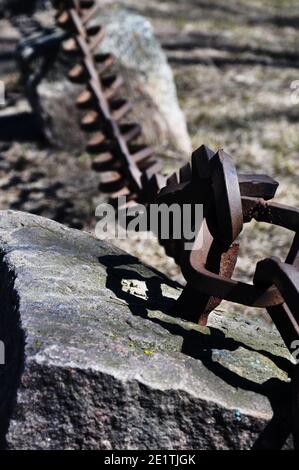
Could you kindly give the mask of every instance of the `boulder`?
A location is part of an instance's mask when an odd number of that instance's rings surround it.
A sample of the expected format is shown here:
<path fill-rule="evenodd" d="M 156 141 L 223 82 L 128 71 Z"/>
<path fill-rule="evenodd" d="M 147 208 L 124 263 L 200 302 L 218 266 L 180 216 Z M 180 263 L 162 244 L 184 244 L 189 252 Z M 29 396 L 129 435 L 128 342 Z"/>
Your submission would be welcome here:
<path fill-rule="evenodd" d="M 154 35 L 153 29 L 149 21 L 139 15 L 124 9 L 108 9 L 101 9 L 99 15 L 93 19 L 93 23 L 102 24 L 106 27 L 106 37 L 97 52 L 109 52 L 114 54 L 116 58 L 116 64 L 113 70 L 122 75 L 126 80 L 121 94 L 132 102 L 132 112 L 129 119 L 134 119 L 142 125 L 146 142 L 156 148 L 157 152 L 162 154 L 167 150 L 190 155 L 191 149 L 191 142 L 187 129 L 185 117 L 179 106 L 173 74 L 165 55 Z M 81 90 L 81 86 L 71 84 L 65 79 L 68 68 L 65 64 L 65 59 L 59 56 L 58 60 L 51 67 L 37 89 L 37 94 L 30 93 L 31 103 L 36 112 L 42 117 L 44 128 L 49 141 L 56 146 L 64 148 L 76 153 L 84 151 L 85 137 L 78 126 L 79 114 L 74 105 L 74 100 Z"/>
<path fill-rule="evenodd" d="M 112 52 L 119 60 L 121 67 L 121 73 L 125 76 L 129 92 L 129 96 L 132 97 L 133 106 L 136 110 L 136 115 L 144 124 L 144 129 L 149 140 L 154 143 L 159 142 L 163 145 L 172 147 L 179 152 L 184 152 L 190 155 L 192 148 L 190 139 L 187 129 L 185 117 L 178 103 L 177 93 L 172 70 L 168 64 L 166 56 L 155 37 L 153 29 L 149 21 L 137 14 L 124 9 L 114 10 L 110 8 L 102 11 L 99 16 L 99 21 L 105 25 L 107 33 L 104 41 L 101 45 L 101 50 L 105 52 Z"/>
<path fill-rule="evenodd" d="M 0 365 L 0 430 L 3 444 L 6 436 L 8 448 L 15 449 L 244 449 L 274 446 L 287 433 L 284 428 L 290 392 L 287 373 L 289 356 L 277 332 L 262 324 L 240 318 L 236 308 L 226 314 L 219 310 L 212 314 L 208 327 L 201 327 L 170 316 L 167 312 L 182 289 L 163 275 L 109 244 L 83 232 L 67 228 L 53 221 L 21 212 L 0 211 L 0 306 L 0 340 L 5 346 L 5 365 Z"/>

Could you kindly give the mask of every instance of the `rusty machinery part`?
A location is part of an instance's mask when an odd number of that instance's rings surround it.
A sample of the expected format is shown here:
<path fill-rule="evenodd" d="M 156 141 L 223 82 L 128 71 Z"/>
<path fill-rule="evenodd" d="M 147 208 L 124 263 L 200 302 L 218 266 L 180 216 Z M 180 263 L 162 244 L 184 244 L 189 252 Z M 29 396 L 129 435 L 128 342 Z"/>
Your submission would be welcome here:
<path fill-rule="evenodd" d="M 238 257 L 238 245 L 233 243 L 242 230 L 243 224 L 243 199 L 254 200 L 268 200 L 274 198 L 278 183 L 266 175 L 243 175 L 238 177 L 237 173 L 230 157 L 222 151 L 216 153 L 203 145 L 193 154 L 192 165 L 187 165 L 180 170 L 179 177 L 175 174 L 168 179 L 166 187 L 161 190 L 157 198 L 158 203 L 202 204 L 205 222 L 194 246 L 200 246 L 199 240 L 203 239 L 203 246 L 199 249 L 194 249 L 190 252 L 184 249 L 186 240 L 160 240 L 168 255 L 173 257 L 180 267 L 187 282 L 187 285 L 176 305 L 175 309 L 179 315 L 189 320 L 205 324 L 209 313 L 220 303 L 226 293 L 225 287 L 234 285 L 235 281 L 231 280 Z M 235 298 L 231 295 L 231 300 L 246 304 L 247 299 L 240 296 Z M 243 283 L 239 290 L 244 289 Z"/>
<path fill-rule="evenodd" d="M 163 187 L 172 186 L 178 182 L 175 174 L 167 180 L 159 173 L 160 166 L 153 157 L 153 150 L 144 144 L 134 144 L 135 139 L 140 137 L 142 130 L 140 125 L 123 121 L 130 107 L 127 101 L 116 97 L 122 82 L 121 77 L 109 75 L 109 70 L 114 60 L 110 54 L 95 54 L 95 48 L 104 39 L 104 28 L 100 26 L 90 26 L 90 21 L 101 7 L 93 0 L 58 0 L 53 2 L 58 10 L 57 15 L 57 25 L 68 33 L 70 38 L 63 42 L 63 49 L 66 54 L 73 54 L 77 61 L 68 74 L 70 81 L 86 85 L 85 89 L 77 98 L 77 106 L 86 111 L 81 123 L 83 129 L 92 135 L 87 146 L 88 152 L 95 155 L 92 167 L 102 175 L 101 191 L 110 193 L 114 201 L 120 196 L 126 196 L 130 202 L 139 201 L 145 203 L 153 202 Z M 241 175 L 238 182 L 236 171 L 233 186 L 231 176 L 229 181 L 224 181 L 224 188 L 220 188 L 221 173 L 225 178 L 229 171 L 235 171 L 233 165 L 228 156 L 223 157 L 222 152 L 218 152 L 218 160 L 213 158 L 212 166 L 214 195 L 216 199 L 222 197 L 223 190 L 232 199 L 234 192 L 239 190 L 239 182 L 243 189 L 243 194 L 267 198 L 267 188 L 272 191 L 273 184 L 264 177 Z M 233 210 L 227 222 L 230 227 L 230 235 L 225 244 L 229 245 L 231 241 L 241 230 L 241 207 L 233 207 L 232 203 L 227 206 Z M 209 218 L 212 234 L 223 238 L 227 232 L 222 222 L 222 214 L 218 213 L 218 219 Z M 190 169 L 187 165 L 180 170 L 180 178 L 182 182 L 187 182 L 190 175 Z M 235 212 L 239 212 L 239 223 L 232 225 L 236 221 Z M 171 248 L 165 247 L 170 255 Z M 229 168 L 223 171 L 226 164 Z M 235 198 L 237 206 L 239 200 Z"/>
<path fill-rule="evenodd" d="M 107 176 L 106 182 L 99 186 L 101 190 L 112 194 L 114 200 L 121 195 L 129 196 L 132 203 L 136 202 L 167 204 L 203 204 L 204 221 L 192 250 L 185 250 L 185 239 L 158 239 L 168 255 L 174 258 L 181 269 L 187 283 L 172 313 L 203 325 L 207 323 L 209 313 L 224 300 L 255 307 L 266 308 L 289 350 L 292 351 L 292 343 L 299 340 L 299 319 L 298 314 L 299 294 L 299 210 L 272 202 L 279 184 L 267 175 L 238 175 L 232 160 L 223 150 L 215 152 L 204 146 L 193 153 L 191 162 L 166 179 L 159 172 L 159 168 L 152 158 L 153 152 L 145 145 L 136 146 L 132 143 L 141 133 L 141 127 L 137 124 L 124 123 L 123 119 L 130 107 L 126 100 L 114 98 L 122 84 L 121 77 L 105 75 L 114 61 L 110 54 L 100 55 L 95 53 L 96 46 L 103 40 L 104 32 L 102 27 L 89 26 L 89 21 L 98 10 L 98 5 L 92 0 L 59 0 L 54 2 L 59 11 L 56 22 L 70 37 L 63 45 L 64 52 L 80 59 L 68 74 L 71 81 L 87 86 L 77 100 L 77 107 L 87 110 L 82 122 L 82 129 L 93 134 L 88 146 L 88 151 L 96 156 L 92 167 Z M 247 284 L 232 279 L 238 257 L 239 247 L 236 241 L 245 224 L 253 220 L 281 226 L 294 232 L 295 238 L 285 262 L 271 258 L 260 261 L 257 265 L 253 283 Z M 293 433 L 298 448 L 298 389 L 299 373 L 296 365 L 293 380 L 294 397 L 293 402 Z"/>
<path fill-rule="evenodd" d="M 82 120 L 82 127 L 92 135 L 88 145 L 88 151 L 97 155 L 93 163 L 94 168 L 106 176 L 99 189 L 112 194 L 112 199 L 122 195 L 128 196 L 134 201 L 168 203 L 201 203 L 204 207 L 205 224 L 203 226 L 203 247 L 190 253 L 183 248 L 184 240 L 160 240 L 166 251 L 180 266 L 187 281 L 187 288 L 199 292 L 197 310 L 199 322 L 206 322 L 207 314 L 223 299 L 248 305 L 263 307 L 270 309 L 282 305 L 283 299 L 279 289 L 273 286 L 263 289 L 258 286 L 237 282 L 231 279 L 238 256 L 238 246 L 233 243 L 242 230 L 244 222 L 248 222 L 253 218 L 274 224 L 273 213 L 277 215 L 278 220 L 287 219 L 283 226 L 290 228 L 288 222 L 291 209 L 284 209 L 278 205 L 266 202 L 274 197 L 278 184 L 269 177 L 261 175 L 238 175 L 231 158 L 221 150 L 216 153 L 203 146 L 193 154 L 192 165 L 187 164 L 176 174 L 171 175 L 167 180 L 159 173 L 155 163 L 151 160 L 152 150 L 145 146 L 137 146 L 131 143 L 141 132 L 140 125 L 123 123 L 122 119 L 129 109 L 129 104 L 126 100 L 114 98 L 121 83 L 121 77 L 106 75 L 107 71 L 114 61 L 110 54 L 95 54 L 96 46 L 101 42 L 104 36 L 103 26 L 89 26 L 90 19 L 97 13 L 99 7 L 97 3 L 91 0 L 66 0 L 53 2 L 58 9 L 57 24 L 65 31 L 69 32 L 69 38 L 63 44 L 63 50 L 68 54 L 74 54 L 78 61 L 69 73 L 70 80 L 87 86 L 77 99 L 77 106 L 87 111 Z M 182 299 L 186 297 L 183 292 Z"/>
<path fill-rule="evenodd" d="M 259 262 L 257 266 L 254 278 L 254 283 L 260 287 L 267 288 L 272 284 L 276 286 L 284 300 L 283 304 L 276 306 L 267 308 L 268 312 L 281 335 L 290 352 L 294 354 L 294 344 L 298 350 L 299 326 L 299 314 L 298 310 L 299 300 L 299 269 L 299 233 L 297 232 L 290 252 L 285 263 L 276 258 L 269 258 Z M 293 366 L 291 375 L 292 385 L 291 408 L 291 431 L 293 436 L 295 449 L 299 449 L 299 364 Z"/>
<path fill-rule="evenodd" d="M 278 204 L 268 200 L 274 197 L 277 187 L 277 182 L 266 176 L 260 176 L 255 180 L 256 176 L 249 176 L 246 182 L 244 176 L 240 182 L 231 159 L 228 155 L 221 151 L 214 153 L 206 147 L 201 147 L 193 156 L 192 166 L 188 170 L 189 176 L 187 181 L 183 181 L 176 176 L 171 176 L 168 180 L 168 185 L 158 194 L 158 201 L 170 204 L 176 201 L 183 203 L 203 203 L 205 221 L 198 236 L 202 238 L 203 243 L 193 244 L 198 248 L 188 251 L 183 249 L 184 240 L 173 240 L 176 261 L 180 266 L 189 286 L 201 293 L 238 303 L 246 305 L 264 308 L 269 308 L 281 305 L 284 301 L 283 297 L 277 288 L 272 286 L 262 289 L 256 285 L 251 285 L 231 280 L 227 277 L 220 274 L 226 264 L 229 273 L 233 270 L 236 259 L 237 248 L 234 242 L 241 231 L 244 223 L 248 223 L 253 219 L 263 222 L 278 225 L 297 233 L 299 222 L 299 210 Z M 297 239 L 296 238 L 285 263 L 297 266 Z M 254 186 L 258 197 L 246 196 L 251 190 L 247 189 Z M 224 226 L 220 228 L 221 220 Z M 221 264 L 224 258 L 228 259 Z"/>
<path fill-rule="evenodd" d="M 294 352 L 294 344 L 299 344 L 299 210 L 273 202 L 278 183 L 266 176 L 238 176 L 230 157 L 222 151 L 215 153 L 203 146 L 193 153 L 192 165 L 185 166 L 180 172 L 179 177 L 175 174 L 168 179 L 166 187 L 159 192 L 158 201 L 170 204 L 174 202 L 185 203 L 202 202 L 204 221 L 191 251 L 184 249 L 184 240 L 163 241 L 169 254 L 174 257 L 180 266 L 187 283 L 172 313 L 191 321 L 206 325 L 209 313 L 225 299 L 240 304 L 262 308 L 266 308 L 291 354 Z M 295 233 L 294 239 L 285 262 L 275 258 L 269 258 L 258 262 L 252 284 L 248 284 L 231 279 L 233 274 L 238 254 L 238 246 L 235 242 L 245 223 L 249 223 L 253 219 L 257 221 L 280 226 Z M 293 434 L 295 448 L 299 448 L 299 364 L 290 368 L 292 396 L 290 426 L 289 432 Z M 288 437 L 282 434 L 282 441 Z"/>
<path fill-rule="evenodd" d="M 154 152 L 152 148 L 142 143 L 142 127 L 137 123 L 127 121 L 126 117 L 130 109 L 130 103 L 120 94 L 123 83 L 122 76 L 111 74 L 110 70 L 116 59 L 110 54 L 101 54 L 96 52 L 97 47 L 104 38 L 104 26 L 90 26 L 90 21 L 98 11 L 99 6 L 95 1 L 75 0 L 54 2 L 57 9 L 56 24 L 68 34 L 68 38 L 63 42 L 62 47 L 65 54 L 74 55 L 76 63 L 68 73 L 68 77 L 71 82 L 85 85 L 84 91 L 80 93 L 76 101 L 77 107 L 85 112 L 81 122 L 81 127 L 90 136 L 86 151 L 95 156 L 92 165 L 93 169 L 101 174 L 100 191 L 110 194 L 112 202 L 121 196 L 126 196 L 129 202 L 143 200 L 143 188 L 142 179 L 144 174 L 153 174 L 159 171 L 160 167 L 154 156 Z"/>

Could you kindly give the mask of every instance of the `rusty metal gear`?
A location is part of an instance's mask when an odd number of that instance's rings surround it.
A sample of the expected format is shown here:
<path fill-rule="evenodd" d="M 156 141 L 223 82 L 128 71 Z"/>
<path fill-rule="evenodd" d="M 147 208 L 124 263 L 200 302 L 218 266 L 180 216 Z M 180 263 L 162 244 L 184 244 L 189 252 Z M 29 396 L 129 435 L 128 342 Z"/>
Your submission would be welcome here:
<path fill-rule="evenodd" d="M 279 184 L 267 175 L 239 175 L 231 157 L 222 150 L 215 152 L 203 145 L 192 154 L 192 161 L 167 178 L 159 173 L 159 166 L 154 158 L 153 150 L 144 144 L 140 144 L 141 126 L 124 120 L 131 105 L 119 93 L 122 83 L 121 76 L 108 75 L 114 60 L 110 54 L 98 54 L 95 50 L 104 37 L 104 27 L 90 25 L 90 20 L 98 10 L 98 4 L 91 0 L 59 0 L 54 3 L 58 9 L 57 23 L 67 34 L 67 40 L 62 44 L 65 54 L 73 54 L 77 62 L 67 75 L 72 82 L 85 85 L 85 90 L 77 98 L 77 106 L 87 111 L 80 124 L 91 137 L 86 150 L 95 155 L 92 168 L 105 176 L 99 188 L 110 194 L 113 201 L 123 194 L 130 201 L 142 202 L 146 204 L 190 204 L 195 206 L 202 203 L 204 220 L 196 235 L 192 250 L 185 248 L 185 238 L 158 239 L 168 255 L 173 258 L 180 267 L 187 283 L 175 307 L 174 314 L 203 325 L 207 323 L 209 313 L 225 299 L 243 305 L 266 308 L 291 354 L 294 342 L 299 340 L 299 210 L 272 202 Z M 270 257 L 257 263 L 253 284 L 248 284 L 233 279 L 239 248 L 236 242 L 245 224 L 252 220 L 281 226 L 294 232 L 295 238 L 285 262 Z M 293 431 L 295 446 L 299 447 L 298 414 L 299 408 L 298 399 L 298 365 L 294 367 L 293 388 Z"/>

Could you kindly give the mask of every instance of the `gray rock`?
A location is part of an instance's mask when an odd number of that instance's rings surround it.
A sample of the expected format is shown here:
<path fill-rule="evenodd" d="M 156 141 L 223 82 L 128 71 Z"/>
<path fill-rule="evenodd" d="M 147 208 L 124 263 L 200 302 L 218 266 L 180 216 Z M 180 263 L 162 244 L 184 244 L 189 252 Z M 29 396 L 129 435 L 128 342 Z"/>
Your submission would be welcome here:
<path fill-rule="evenodd" d="M 185 117 L 179 106 L 173 74 L 165 55 L 156 39 L 151 25 L 148 20 L 139 15 L 123 9 L 102 9 L 98 17 L 93 18 L 93 23 L 102 24 L 106 26 L 106 38 L 100 46 L 98 51 L 110 52 L 114 54 L 116 58 L 115 71 L 122 74 L 126 81 L 121 94 L 131 101 L 133 110 L 129 119 L 135 119 L 142 124 L 146 143 L 155 146 L 157 152 L 163 153 L 168 150 L 190 155 L 191 149 L 191 141 L 187 129 Z M 67 70 L 62 64 L 62 60 L 58 60 L 38 87 L 37 94 L 31 101 L 33 107 L 42 117 L 46 134 L 49 140 L 56 145 L 80 153 L 84 148 L 85 138 L 78 126 L 78 113 L 74 105 L 74 99 L 79 93 L 82 87 L 70 84 L 65 78 Z"/>
<path fill-rule="evenodd" d="M 6 352 L 6 366 L 0 366 L 0 418 L 2 438 L 10 421 L 7 442 L 11 449 L 249 449 L 261 438 L 270 439 L 267 425 L 271 422 L 279 436 L 288 399 L 289 389 L 287 374 L 282 368 L 288 363 L 289 356 L 277 334 L 258 323 L 245 321 L 236 314 L 226 315 L 218 310 L 211 317 L 209 327 L 205 328 L 170 317 L 166 312 L 180 292 L 179 286 L 129 255 L 86 233 L 65 228 L 57 223 L 37 216 L 4 210 L 0 214 L 0 242 L 1 252 L 0 275 L 0 340 L 4 341 Z"/>

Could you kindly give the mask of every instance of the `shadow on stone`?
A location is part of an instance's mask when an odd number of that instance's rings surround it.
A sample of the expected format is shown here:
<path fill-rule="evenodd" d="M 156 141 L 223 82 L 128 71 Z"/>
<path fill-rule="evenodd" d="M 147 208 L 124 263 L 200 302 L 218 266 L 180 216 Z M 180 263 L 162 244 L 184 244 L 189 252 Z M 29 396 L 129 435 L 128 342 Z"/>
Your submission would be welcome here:
<path fill-rule="evenodd" d="M 3 255 L 0 255 L 0 340 L 4 345 L 4 365 L 0 365 L 0 449 L 6 449 L 6 435 L 8 430 L 11 417 L 16 403 L 17 391 L 19 387 L 22 373 L 24 368 L 24 358 L 25 340 L 24 333 L 21 327 L 19 315 L 18 301 L 18 297 L 14 289 L 14 280 L 8 270 L 3 259 Z"/>
<path fill-rule="evenodd" d="M 125 279 L 132 279 L 132 270 L 124 268 L 140 263 L 138 259 L 129 255 L 106 255 L 99 258 L 100 263 L 107 267 L 107 280 L 106 287 L 115 293 L 118 298 L 126 301 L 132 314 L 153 321 L 168 330 L 171 334 L 183 337 L 183 342 L 181 352 L 188 356 L 201 361 L 204 365 L 208 369 L 228 384 L 236 389 L 241 389 L 257 393 L 268 398 L 273 411 L 273 417 L 254 444 L 253 449 L 281 449 L 288 439 L 291 431 L 291 387 L 289 383 L 285 383 L 277 379 L 271 379 L 261 384 L 247 379 L 214 361 L 212 355 L 212 350 L 236 351 L 240 346 L 253 351 L 248 345 L 240 343 L 231 338 L 225 337 L 224 332 L 210 326 L 210 336 L 195 330 L 187 330 L 178 324 L 169 323 L 157 318 L 149 318 L 147 311 L 149 304 L 151 309 L 156 308 L 166 314 L 170 312 L 175 300 L 164 297 L 162 293 L 163 274 L 157 271 L 157 275 L 147 279 L 134 271 L 134 279 L 146 282 L 148 298 L 147 300 L 139 299 L 135 296 L 123 290 L 121 282 Z M 293 370 L 292 365 L 288 360 L 265 351 L 261 352 L 281 369 L 291 375 Z"/>

